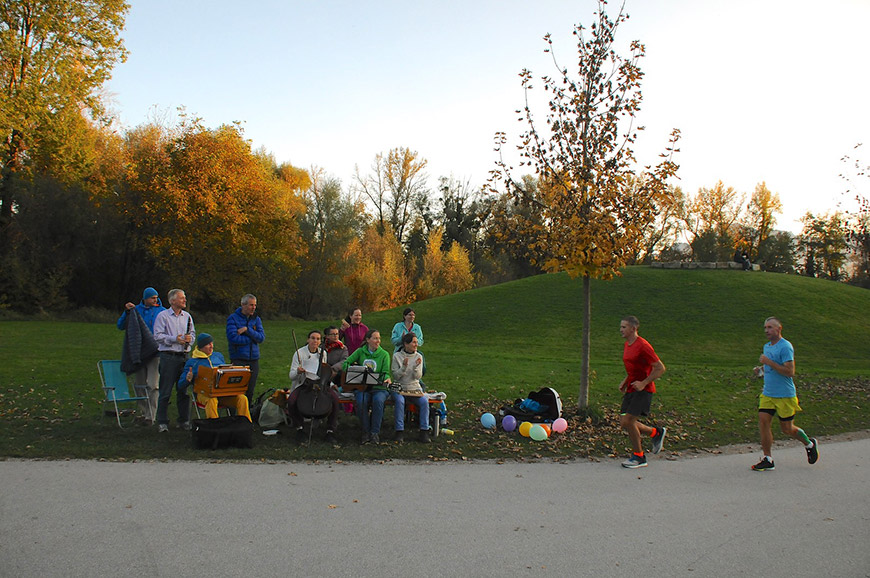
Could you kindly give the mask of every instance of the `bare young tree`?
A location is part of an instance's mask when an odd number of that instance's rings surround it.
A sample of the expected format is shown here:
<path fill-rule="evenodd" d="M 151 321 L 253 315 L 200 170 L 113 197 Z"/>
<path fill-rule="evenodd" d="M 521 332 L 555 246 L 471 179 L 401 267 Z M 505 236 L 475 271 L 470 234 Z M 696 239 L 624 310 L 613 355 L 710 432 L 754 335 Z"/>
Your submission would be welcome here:
<path fill-rule="evenodd" d="M 408 225 L 413 221 L 415 200 L 428 194 L 427 183 L 427 176 L 424 171 L 428 161 L 419 157 L 418 153 L 407 148 L 399 147 L 390 150 L 386 155 L 382 153 L 377 154 L 371 166 L 371 171 L 368 175 L 362 176 L 356 167 L 354 189 L 370 202 L 374 210 L 374 214 L 380 233 L 386 230 L 385 225 L 389 224 L 398 241 L 403 243 Z"/>

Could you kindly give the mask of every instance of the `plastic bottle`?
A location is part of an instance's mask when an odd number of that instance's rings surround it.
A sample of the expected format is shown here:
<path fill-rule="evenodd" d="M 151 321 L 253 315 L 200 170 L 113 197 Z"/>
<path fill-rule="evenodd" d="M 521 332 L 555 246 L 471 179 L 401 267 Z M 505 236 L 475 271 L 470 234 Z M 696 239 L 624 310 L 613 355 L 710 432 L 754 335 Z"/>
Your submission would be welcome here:
<path fill-rule="evenodd" d="M 439 431 L 445 435 L 451 436 L 454 435 L 454 431 L 451 429 L 443 428 Z"/>

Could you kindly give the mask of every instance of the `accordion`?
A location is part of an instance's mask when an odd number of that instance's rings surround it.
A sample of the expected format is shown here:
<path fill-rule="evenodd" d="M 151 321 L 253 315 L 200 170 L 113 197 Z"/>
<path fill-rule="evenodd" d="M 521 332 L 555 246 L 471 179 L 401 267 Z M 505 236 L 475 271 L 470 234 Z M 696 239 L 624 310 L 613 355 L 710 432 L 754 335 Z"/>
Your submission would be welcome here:
<path fill-rule="evenodd" d="M 196 393 L 202 393 L 209 397 L 233 396 L 246 394 L 248 383 L 250 379 L 250 369 L 246 366 L 223 365 L 213 368 L 200 365 L 192 389 Z"/>

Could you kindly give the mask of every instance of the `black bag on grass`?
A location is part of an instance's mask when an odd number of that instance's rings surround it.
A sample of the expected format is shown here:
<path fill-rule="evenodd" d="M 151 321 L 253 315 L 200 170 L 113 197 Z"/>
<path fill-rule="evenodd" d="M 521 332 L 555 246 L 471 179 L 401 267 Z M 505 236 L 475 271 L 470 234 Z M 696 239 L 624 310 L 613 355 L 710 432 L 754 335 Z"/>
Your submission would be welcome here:
<path fill-rule="evenodd" d="M 549 387 L 545 387 L 536 392 L 530 392 L 527 398 L 516 400 L 513 405 L 503 407 L 499 410 L 500 415 L 513 415 L 518 421 L 539 422 L 551 422 L 562 416 L 562 406 L 560 397 L 557 391 Z"/>
<path fill-rule="evenodd" d="M 211 419 L 192 420 L 191 432 L 194 449 L 218 449 L 231 447 L 242 448 L 253 448 L 253 425 L 245 416 L 230 416 Z"/>

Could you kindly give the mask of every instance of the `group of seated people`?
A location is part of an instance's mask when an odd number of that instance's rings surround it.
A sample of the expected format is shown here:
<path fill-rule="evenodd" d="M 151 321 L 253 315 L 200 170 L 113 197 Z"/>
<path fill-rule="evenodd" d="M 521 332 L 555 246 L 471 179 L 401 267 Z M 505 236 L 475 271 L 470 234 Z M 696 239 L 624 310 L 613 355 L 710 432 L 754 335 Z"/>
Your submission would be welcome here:
<path fill-rule="evenodd" d="M 402 320 L 393 328 L 392 339 L 395 349 L 392 357 L 381 345 L 380 331 L 362 326 L 360 309 L 352 310 L 340 329 L 334 326 L 327 327 L 322 334 L 317 330 L 309 331 L 307 344 L 294 353 L 290 374 L 293 388 L 287 400 L 287 411 L 297 431 L 297 439 L 304 440 L 304 416 L 300 408 L 299 396 L 319 385 L 328 397 L 332 407 L 328 417 L 325 440 L 334 443 L 340 406 L 339 387 L 346 391 L 353 390 L 355 412 L 363 430 L 361 442 L 379 444 L 386 401 L 390 398 L 394 406 L 394 429 L 393 440 L 401 442 L 404 438 L 406 403 L 416 404 L 419 416 L 419 440 L 425 444 L 431 441 L 429 421 L 429 403 L 421 383 L 425 365 L 423 356 L 417 349 L 423 340 L 421 327 L 414 322 L 415 312 L 407 307 Z M 364 379 L 357 382 L 347 374 L 349 368 L 363 368 Z M 325 341 L 321 344 L 323 334 Z"/>
<path fill-rule="evenodd" d="M 300 394 L 309 402 L 311 390 L 323 395 L 317 417 L 327 417 L 325 440 L 334 444 L 341 407 L 340 389 L 353 392 L 355 413 L 362 427 L 362 443 L 380 444 L 380 433 L 387 399 L 391 400 L 394 407 L 394 441 L 404 441 L 406 403 L 416 405 L 419 417 L 419 440 L 425 444 L 431 441 L 429 421 L 429 402 L 421 382 L 425 366 L 424 358 L 417 348 L 423 341 L 422 329 L 414 322 L 415 314 L 412 308 L 406 308 L 402 320 L 394 326 L 391 338 L 395 349 L 393 355 L 381 346 L 380 331 L 362 326 L 360 309 L 354 309 L 342 323 L 342 327 L 330 326 L 323 331 L 313 330 L 309 332 L 306 344 L 294 352 L 290 372 L 291 387 L 286 400 L 286 412 L 295 428 L 300 442 L 306 438 L 303 425 L 306 417 L 312 417 L 312 411 L 303 411 L 300 405 Z M 213 337 L 205 332 L 197 336 L 191 357 L 187 360 L 177 384 L 179 388 L 190 388 L 195 381 L 201 367 L 216 368 L 227 364 L 223 355 L 215 350 Z M 217 418 L 219 407 L 227 407 L 250 420 L 249 398 L 245 395 L 210 396 L 207 392 L 197 391 L 196 400 L 204 409 L 207 418 Z M 362 369 L 366 377 L 361 383 L 343 382 L 349 368 Z"/>

